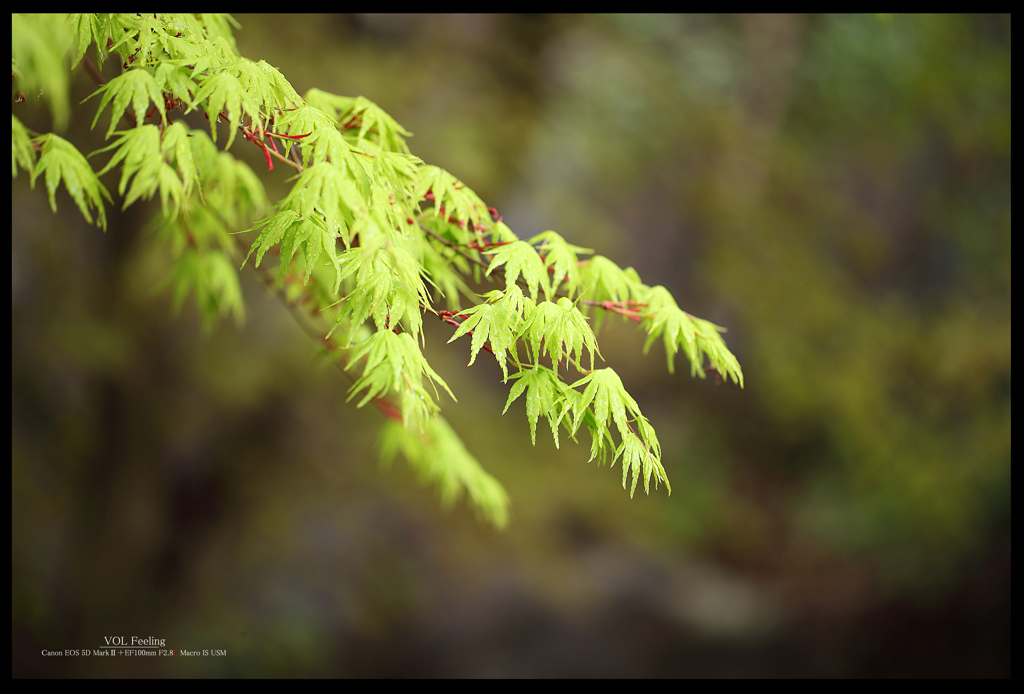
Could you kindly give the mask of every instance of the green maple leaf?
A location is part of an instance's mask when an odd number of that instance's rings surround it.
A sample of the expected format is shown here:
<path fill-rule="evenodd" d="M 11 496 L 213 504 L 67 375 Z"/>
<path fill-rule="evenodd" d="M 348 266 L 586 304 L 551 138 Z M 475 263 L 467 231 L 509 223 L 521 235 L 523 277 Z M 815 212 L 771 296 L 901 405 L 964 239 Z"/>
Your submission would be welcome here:
<path fill-rule="evenodd" d="M 101 93 L 103 97 L 97 110 L 92 126 L 94 128 L 101 114 L 108 104 L 113 101 L 110 125 L 105 137 L 109 138 L 114 133 L 117 123 L 130 104 L 137 125 L 143 124 L 151 102 L 156 106 L 163 124 L 167 123 L 164 99 L 161 89 L 154 76 L 149 70 L 140 68 L 130 70 L 112 79 L 89 96 L 87 100 Z"/>
<path fill-rule="evenodd" d="M 578 253 L 593 253 L 593 249 L 587 249 L 570 244 L 555 231 L 546 231 L 535 236 L 529 240 L 530 244 L 539 244 L 538 251 L 543 257 L 544 264 L 551 270 L 551 286 L 556 290 L 564 280 L 567 284 L 566 289 L 570 299 L 580 286 L 580 277 Z"/>
<path fill-rule="evenodd" d="M 543 290 L 545 297 L 549 296 L 551 291 L 548 281 L 547 269 L 534 247 L 525 241 L 516 241 L 499 247 L 486 271 L 487 277 L 499 266 L 504 266 L 506 289 L 510 289 L 521 275 L 530 290 L 531 296 L 536 302 L 538 286 Z"/>
<path fill-rule="evenodd" d="M 102 199 L 112 202 L 110 195 L 81 153 L 70 143 L 54 134 L 49 134 L 36 139 L 42 143 L 42 152 L 32 174 L 31 184 L 33 188 L 38 175 L 46 174 L 46 183 L 51 209 L 56 212 L 55 191 L 61 180 L 71 196 L 88 222 L 92 223 L 91 208 L 95 208 L 97 216 L 97 225 L 106 230 L 106 219 Z"/>
<path fill-rule="evenodd" d="M 502 414 L 506 413 L 508 408 L 524 391 L 527 393 L 526 408 L 531 431 L 531 441 L 536 445 L 536 425 L 541 414 L 546 417 L 550 426 L 556 448 L 559 447 L 558 427 L 565 410 L 560 413 L 559 408 L 566 400 L 568 387 L 558 377 L 557 373 L 541 366 L 521 371 L 510 378 L 517 379 L 511 390 Z"/>
<path fill-rule="evenodd" d="M 673 297 L 664 287 L 658 286 L 649 290 L 642 298 L 647 305 L 642 326 L 649 333 L 643 352 L 648 352 L 651 345 L 659 336 L 663 336 L 669 373 L 674 372 L 674 357 L 681 347 L 691 364 L 691 374 L 705 379 L 703 360 L 706 354 L 710 363 L 726 380 L 730 378 L 743 387 L 743 373 L 734 355 L 729 351 L 720 335 L 725 329 L 705 320 L 694 317 L 679 309 Z"/>
<path fill-rule="evenodd" d="M 491 292 L 491 302 L 478 305 L 464 310 L 460 313 L 465 319 L 450 339 L 449 343 L 472 331 L 471 356 L 469 365 L 473 364 L 481 348 L 489 340 L 492 352 L 503 373 L 505 382 L 509 378 L 506 363 L 506 354 L 510 349 L 515 359 L 514 345 L 519 327 L 522 323 L 523 297 L 518 287 L 514 286 L 507 297 L 501 292 Z M 518 291 L 518 300 L 514 294 Z"/>

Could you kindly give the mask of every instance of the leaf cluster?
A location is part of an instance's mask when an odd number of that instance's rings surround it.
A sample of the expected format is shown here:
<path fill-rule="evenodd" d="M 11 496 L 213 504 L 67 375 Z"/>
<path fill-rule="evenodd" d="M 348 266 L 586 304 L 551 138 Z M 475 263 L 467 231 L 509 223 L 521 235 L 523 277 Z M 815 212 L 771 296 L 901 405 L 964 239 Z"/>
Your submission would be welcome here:
<path fill-rule="evenodd" d="M 406 140 L 411 134 L 373 101 L 311 89 L 301 98 L 277 67 L 237 55 L 230 16 L 159 14 L 15 16 L 13 56 L 17 80 L 44 93 L 57 125 L 66 122 L 69 69 L 83 61 L 94 44 L 98 63 L 116 54 L 124 72 L 95 90 L 99 99 L 92 127 L 109 106 L 108 145 L 93 154 L 114 153 L 97 175 L 74 146 L 53 134 L 34 135 L 12 116 L 12 177 L 22 168 L 35 179 L 45 173 L 51 207 L 61 181 L 86 218 L 105 228 L 103 200 L 112 201 L 98 177 L 120 169 L 118 192 L 125 206 L 160 195 L 162 213 L 153 223 L 174 259 L 167 278 L 177 308 L 191 292 L 207 325 L 228 314 L 241 322 L 246 314 L 237 272 L 252 258 L 261 277 L 272 268 L 287 303 L 321 326 L 324 343 L 347 373 L 358 372 L 349 397 L 399 412 L 404 428 L 388 425 L 381 444 L 386 457 L 399 451 L 450 500 L 464 491 L 473 504 L 496 525 L 507 523 L 507 497 L 497 482 L 481 468 L 441 416 L 437 386 L 456 397 L 423 356 L 423 318 L 431 314 L 456 327 L 449 342 L 469 336 L 470 366 L 484 349 L 494 356 L 505 382 L 512 381 L 505 411 L 525 393 L 526 418 L 535 444 L 537 422 L 544 416 L 558 448 L 560 428 L 573 440 L 584 426 L 591 437 L 590 460 L 621 462 L 624 488 L 632 474 L 631 497 L 641 476 L 648 494 L 651 480 L 669 485 L 655 431 L 612 368 L 595 368 L 598 330 L 608 313 L 635 321 L 647 335 L 645 350 L 662 337 L 670 373 L 680 350 L 691 363 L 691 374 L 704 377 L 709 369 L 742 385 L 742 371 L 720 335 L 724 329 L 682 311 L 665 287 L 644 285 L 638 274 L 549 230 L 523 241 L 474 191 L 449 172 L 413 157 Z M 239 141 L 261 148 L 269 170 L 283 165 L 297 170 L 289 192 L 272 206 L 257 175 L 228 151 Z M 202 111 L 210 122 L 210 134 L 190 128 L 175 115 Z M 237 234 L 256 233 L 242 259 Z M 473 287 L 496 280 L 500 289 L 477 294 Z M 228 137 L 219 150 L 217 123 L 227 123 Z M 443 298 L 450 310 L 433 307 Z"/>
<path fill-rule="evenodd" d="M 455 400 L 454 396 L 444 381 L 430 366 L 420 351 L 416 342 L 409 333 L 398 333 L 385 329 L 376 332 L 354 349 L 348 368 L 353 366 L 366 356 L 363 374 L 352 386 L 349 401 L 359 392 L 365 388 L 364 396 L 356 406 L 361 407 L 371 400 L 394 392 L 400 396 L 403 424 L 408 428 L 423 429 L 431 415 L 439 411 L 439 407 L 423 385 L 423 377 L 440 386 Z"/>

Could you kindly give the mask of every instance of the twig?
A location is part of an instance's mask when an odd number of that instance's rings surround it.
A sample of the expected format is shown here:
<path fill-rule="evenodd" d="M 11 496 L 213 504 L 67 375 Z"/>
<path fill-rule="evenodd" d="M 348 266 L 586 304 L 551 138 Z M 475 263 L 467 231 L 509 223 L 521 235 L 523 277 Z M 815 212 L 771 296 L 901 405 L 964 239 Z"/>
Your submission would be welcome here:
<path fill-rule="evenodd" d="M 480 260 L 461 250 L 459 244 L 455 244 L 446 240 L 435 232 L 427 227 L 422 222 L 418 222 L 418 225 L 425 231 L 441 243 L 451 248 L 468 260 L 482 267 L 487 268 L 488 264 Z"/>

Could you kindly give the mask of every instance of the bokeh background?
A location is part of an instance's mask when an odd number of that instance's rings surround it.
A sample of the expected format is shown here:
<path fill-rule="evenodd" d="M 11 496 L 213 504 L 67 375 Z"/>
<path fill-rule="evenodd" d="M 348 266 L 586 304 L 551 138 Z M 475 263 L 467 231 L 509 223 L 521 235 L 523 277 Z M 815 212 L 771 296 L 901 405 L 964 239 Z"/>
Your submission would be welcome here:
<path fill-rule="evenodd" d="M 413 133 L 412 152 L 465 180 L 524 238 L 550 228 L 670 289 L 683 309 L 729 328 L 725 338 L 745 369 L 746 389 L 690 378 L 683 359 L 670 377 L 659 343 L 646 357 L 635 325 L 608 320 L 599 336 L 602 351 L 658 430 L 674 491 L 629 499 L 615 470 L 586 463 L 587 446 L 531 444 L 522 401 L 500 416 L 507 394 L 496 365 L 483 357 L 467 369 L 468 344 L 446 344 L 450 326 L 428 324 L 426 355 L 460 398 L 443 410 L 470 449 L 511 493 L 514 520 L 504 533 L 481 524 L 462 503 L 447 511 L 401 460 L 382 470 L 374 447 L 382 416 L 345 402 L 349 381 L 314 362 L 315 346 L 249 269 L 243 275 L 248 321 L 205 334 L 193 305 L 172 316 L 166 257 L 147 225 L 157 206 L 113 207 L 107 234 L 85 224 L 65 192 L 52 215 L 42 185 L 31 191 L 23 171 L 12 184 L 12 663 L 14 676 L 1009 676 L 1010 669 L 1010 20 L 1008 16 L 238 16 L 241 54 L 277 65 L 301 94 L 310 87 L 373 99 Z M 96 648 L 110 635 L 165 638 L 170 648 L 229 650 L 225 658 L 41 658 L 40 650 Z M 101 133 L 88 131 L 96 100 L 83 105 L 67 136 L 87 152 L 99 148 Z M 30 103 L 13 105 L 27 126 L 47 132 L 50 116 Z M 287 170 L 261 173 L 272 199 L 286 190 Z M 260 152 L 238 139 L 232 150 L 262 171 Z M 95 89 L 79 67 L 72 104 Z"/>

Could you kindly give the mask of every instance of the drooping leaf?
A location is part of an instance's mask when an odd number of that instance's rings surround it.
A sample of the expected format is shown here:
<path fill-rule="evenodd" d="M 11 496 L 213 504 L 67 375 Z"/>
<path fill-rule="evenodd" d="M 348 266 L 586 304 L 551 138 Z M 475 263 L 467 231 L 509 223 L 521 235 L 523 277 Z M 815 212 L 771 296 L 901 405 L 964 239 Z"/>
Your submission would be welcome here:
<path fill-rule="evenodd" d="M 149 65 L 155 56 L 160 54 L 164 48 L 162 39 L 166 36 L 165 20 L 155 13 L 139 13 L 134 19 L 134 26 L 110 47 L 109 52 L 120 50 L 123 55 L 130 55 L 132 63 L 140 65 Z"/>
<path fill-rule="evenodd" d="M 656 483 L 663 481 L 671 492 L 667 476 L 661 462 L 661 448 L 654 430 L 647 419 L 643 416 L 636 402 L 626 391 L 620 379 L 612 368 L 595 370 L 575 383 L 571 387 L 586 385 L 584 392 L 569 403 L 574 413 L 572 432 L 576 431 L 581 423 L 586 422 L 592 436 L 591 461 L 599 454 L 610 438 L 608 433 L 610 421 L 614 421 L 620 436 L 621 442 L 615 453 L 612 464 L 621 456 L 623 460 L 623 489 L 625 486 L 628 472 L 632 469 L 633 481 L 630 493 L 632 498 L 640 473 L 644 475 L 645 489 L 649 494 L 650 477 L 655 476 Z"/>
<path fill-rule="evenodd" d="M 506 289 L 511 288 L 520 276 L 526 281 L 532 297 L 536 302 L 538 286 L 544 293 L 545 297 L 550 296 L 551 291 L 548 281 L 548 274 L 545 266 L 535 248 L 525 241 L 516 241 L 511 243 L 498 247 L 486 272 L 488 276 L 499 266 L 503 266 L 505 278 Z"/>
<path fill-rule="evenodd" d="M 185 61 L 181 65 L 192 64 L 196 59 L 204 56 L 209 60 L 211 54 L 226 57 L 205 37 L 205 31 L 193 15 L 183 14 L 164 14 L 158 16 L 164 22 L 163 30 L 155 35 L 161 47 L 168 55 L 172 61 Z"/>
<path fill-rule="evenodd" d="M 632 471 L 632 483 L 630 489 L 630 497 L 633 497 L 639 477 L 643 476 L 645 484 L 645 493 L 649 494 L 651 477 L 655 477 L 655 483 L 664 482 L 671 494 L 671 487 L 660 459 L 660 452 L 657 454 L 636 435 L 624 436 L 620 445 L 616 450 L 612 465 L 622 456 L 622 485 L 625 490 L 628 474 Z"/>
<path fill-rule="evenodd" d="M 171 272 L 164 282 L 173 286 L 175 311 L 179 311 L 187 295 L 193 293 L 206 331 L 211 328 L 216 320 L 230 313 L 234 314 L 236 324 L 241 325 L 245 318 L 244 302 L 237 272 L 231 261 L 224 253 L 214 250 L 201 252 L 195 248 L 187 248 L 176 260 Z"/>
<path fill-rule="evenodd" d="M 292 210 L 282 210 L 262 219 L 249 229 L 243 230 L 246 232 L 261 229 L 260 234 L 253 242 L 248 253 L 243 261 L 242 267 L 243 269 L 253 251 L 257 251 L 255 267 L 259 267 L 266 252 L 281 242 L 285 235 L 292 226 L 302 223 L 302 217 L 296 212 Z"/>
<path fill-rule="evenodd" d="M 423 269 L 425 277 L 441 296 L 445 297 L 448 310 L 454 310 L 462 307 L 459 298 L 460 293 L 475 301 L 478 295 L 470 289 L 465 279 L 469 272 L 468 264 L 465 259 L 449 248 L 433 242 L 427 236 L 419 236 L 410 240 L 410 245 L 418 262 Z"/>
<path fill-rule="evenodd" d="M 270 204 L 261 181 L 250 166 L 226 152 L 219 152 L 204 131 L 193 131 L 189 140 L 196 165 L 201 174 L 202 195 L 206 206 L 218 215 L 232 232 L 245 225 L 268 208 Z"/>
<path fill-rule="evenodd" d="M 303 105 L 295 109 L 285 110 L 275 117 L 275 131 L 302 138 L 294 141 L 300 149 L 303 167 L 309 166 L 310 157 L 322 137 L 335 138 L 328 133 L 336 132 L 335 120 L 329 114 L 322 110 L 308 105 Z M 332 144 L 333 149 L 322 153 L 330 156 L 335 151 L 342 152 L 347 149 L 338 144 Z M 321 147 L 326 146 L 321 142 Z M 336 142 L 332 139 L 328 142 Z"/>
<path fill-rule="evenodd" d="M 350 358 L 349 369 L 366 356 L 366 363 L 362 375 L 351 387 L 349 400 L 365 389 L 363 397 L 356 407 L 361 407 L 373 399 L 391 393 L 397 393 L 401 397 L 403 424 L 407 427 L 423 430 L 431 414 L 438 412 L 438 405 L 423 386 L 423 376 L 440 386 L 455 400 L 454 396 L 444 381 L 428 364 L 410 333 L 397 334 L 387 329 L 380 329 L 368 339 L 354 348 Z"/>
<path fill-rule="evenodd" d="M 743 374 L 738 362 L 733 354 L 729 351 L 720 335 L 725 329 L 690 315 L 680 309 L 671 295 L 664 287 L 656 286 L 642 298 L 647 305 L 642 326 L 649 334 L 644 349 L 645 354 L 658 336 L 663 336 L 669 373 L 674 372 L 674 357 L 681 347 L 691 364 L 691 374 L 706 378 L 703 363 L 705 354 L 710 363 L 724 379 L 731 378 L 743 387 Z"/>
<path fill-rule="evenodd" d="M 340 236 L 347 237 L 348 230 L 357 216 L 365 214 L 367 210 L 367 204 L 345 169 L 332 163 L 322 162 L 306 168 L 302 173 L 289 194 L 281 203 L 282 209 L 292 209 L 304 217 L 319 215 L 326 226 Z"/>
<path fill-rule="evenodd" d="M 511 390 L 502 414 L 506 413 L 508 408 L 525 390 L 527 394 L 526 407 L 531 430 L 531 442 L 536 445 L 536 424 L 541 415 L 546 417 L 550 426 L 556 448 L 559 448 L 558 425 L 565 413 L 564 405 L 569 387 L 559 379 L 557 373 L 541 366 L 525 369 L 510 377 L 517 380 Z"/>
<path fill-rule="evenodd" d="M 198 90 L 198 86 L 191 77 L 192 70 L 185 64 L 177 64 L 171 61 L 165 61 L 156 66 L 154 73 L 154 80 L 159 90 L 181 100 L 185 106 L 190 108 L 194 105 L 193 94 Z"/>
<path fill-rule="evenodd" d="M 461 314 L 465 319 L 450 339 L 449 343 L 472 331 L 471 356 L 469 365 L 473 364 L 481 348 L 489 341 L 493 355 L 504 375 L 504 382 L 508 379 L 506 360 L 506 353 L 511 350 L 515 359 L 514 343 L 522 321 L 522 295 L 517 285 L 509 290 L 509 298 L 500 292 L 493 293 L 490 301 L 464 310 Z M 515 297 L 515 292 L 519 292 L 519 302 Z"/>
<path fill-rule="evenodd" d="M 305 96 L 307 103 L 333 115 L 342 129 L 356 134 L 353 139 L 356 146 L 361 147 L 366 140 L 371 141 L 379 150 L 408 154 L 409 150 L 404 138 L 412 135 L 375 103 L 364 97 L 347 97 L 335 95 L 315 88 L 308 91 Z"/>
<path fill-rule="evenodd" d="M 34 173 L 36 154 L 28 131 L 17 117 L 12 114 L 12 177 L 17 177 L 17 170 L 19 165 L 30 174 Z"/>
<path fill-rule="evenodd" d="M 237 46 L 233 36 L 232 27 L 240 29 L 240 25 L 230 14 L 222 13 L 203 13 L 196 16 L 202 26 L 209 41 L 229 55 L 237 55 Z"/>
<path fill-rule="evenodd" d="M 97 225 L 106 230 L 106 219 L 102 199 L 112 202 L 110 195 L 79 151 L 69 142 L 53 134 L 49 134 L 35 140 L 42 143 L 42 152 L 33 172 L 31 183 L 33 188 L 37 177 L 45 172 L 46 176 L 46 183 L 51 209 L 56 212 L 55 191 L 62 179 L 66 188 L 88 222 L 93 223 L 91 209 L 95 207 L 97 218 Z"/>
<path fill-rule="evenodd" d="M 579 259 L 577 254 L 584 253 L 593 254 L 593 250 L 580 247 L 568 243 L 560 235 L 553 231 L 546 231 L 530 239 L 528 243 L 538 245 L 538 251 L 542 257 L 545 265 L 549 268 L 551 275 L 550 279 L 552 288 L 556 291 L 562 282 L 566 281 L 566 292 L 571 299 L 573 295 L 580 287 L 580 274 L 578 266 Z"/>
<path fill-rule="evenodd" d="M 569 299 L 561 297 L 556 304 L 548 301 L 538 303 L 520 332 L 538 363 L 541 354 L 546 351 L 554 367 L 566 356 L 575 355 L 575 364 L 580 371 L 584 370 L 582 366 L 582 354 L 585 347 L 590 353 L 590 367 L 593 368 L 594 354 L 598 350 L 595 336 L 586 319 Z"/>
<path fill-rule="evenodd" d="M 172 165 L 180 178 L 185 196 L 190 195 L 193 186 L 199 182 L 197 170 L 192 154 L 192 149 L 189 139 L 190 135 L 186 126 L 179 122 L 170 125 L 162 131 L 160 147 L 166 161 Z"/>
<path fill-rule="evenodd" d="M 166 114 L 164 100 L 160 88 L 151 72 L 145 69 L 134 69 L 125 72 L 103 85 L 92 94 L 87 99 L 102 93 L 103 95 L 92 124 L 93 128 L 108 104 L 113 101 L 111 121 L 105 137 L 109 138 L 114 132 L 118 122 L 127 108 L 131 106 L 136 125 L 143 125 L 151 101 L 160 113 L 161 122 L 166 124 Z"/>
<path fill-rule="evenodd" d="M 97 154 L 116 148 L 115 154 L 98 175 L 102 175 L 118 165 L 122 164 L 122 175 L 119 187 L 119 194 L 125 196 L 124 209 L 140 198 L 150 199 L 159 190 L 164 215 L 170 218 L 176 216 L 199 178 L 192 159 L 192 150 L 186 138 L 188 134 L 186 126 L 179 122 L 168 126 L 162 133 L 156 125 L 141 125 L 129 130 L 117 133 L 118 137 L 112 144 L 92 154 Z M 129 180 L 132 180 L 131 188 L 125 193 Z"/>
<path fill-rule="evenodd" d="M 225 149 L 230 148 L 243 115 L 247 116 L 254 123 L 262 123 L 259 105 L 229 68 L 222 68 L 205 77 L 201 82 L 189 111 L 205 101 L 204 108 L 210 121 L 212 139 L 216 143 L 216 122 L 222 113 L 227 118 L 229 125 L 229 138 Z"/>
<path fill-rule="evenodd" d="M 573 428 L 574 433 L 578 429 L 583 411 L 592 403 L 598 428 L 607 428 L 610 419 L 614 421 L 621 437 L 625 437 L 630 432 L 629 419 L 641 415 L 638 405 L 625 389 L 618 375 L 611 367 L 593 371 L 571 385 L 573 389 L 583 385 L 587 386 L 581 398 L 573 404 L 575 414 Z"/>
<path fill-rule="evenodd" d="M 93 13 L 79 13 L 69 16 L 69 25 L 75 39 L 76 53 L 71 65 L 72 70 L 79 64 L 90 44 L 95 43 L 97 47 L 97 58 L 101 68 L 103 63 L 103 53 L 100 49 L 101 45 L 105 44 L 106 34 L 103 30 L 103 23 L 99 16 Z"/>
<path fill-rule="evenodd" d="M 355 277 L 354 287 L 344 300 L 332 333 L 339 328 L 343 321 L 349 321 L 348 340 L 367 318 L 372 317 L 378 328 L 394 328 L 401 323 L 415 338 L 420 335 L 422 328 L 422 311 L 420 304 L 429 305 L 426 288 L 420 276 L 422 270 L 415 258 L 404 246 L 405 240 L 397 236 L 377 235 L 366 234 L 364 243 L 341 254 L 338 263 L 342 278 Z"/>
<path fill-rule="evenodd" d="M 234 74 L 243 88 L 266 113 L 271 114 L 277 110 L 295 108 L 303 104 L 302 100 L 289 83 L 278 70 L 263 60 L 255 62 L 242 57 L 226 69 Z"/>
<path fill-rule="evenodd" d="M 382 461 L 388 463 L 399 451 L 425 481 L 435 484 L 439 489 L 443 506 L 451 506 L 464 490 L 477 512 L 499 529 L 506 527 L 509 519 L 509 499 L 502 485 L 486 471 L 465 447 L 461 440 L 444 418 L 436 417 L 423 432 L 412 432 L 392 421 L 387 422 L 381 432 L 379 443 Z"/>
<path fill-rule="evenodd" d="M 474 232 L 476 228 L 489 228 L 493 223 L 486 205 L 473 191 L 447 171 L 431 165 L 424 165 L 418 168 L 418 182 L 415 189 L 416 200 L 432 199 L 434 214 L 444 219 L 451 218 L 456 229 L 460 230 L 460 235 L 455 240 L 461 243 L 467 243 L 475 239 Z"/>

